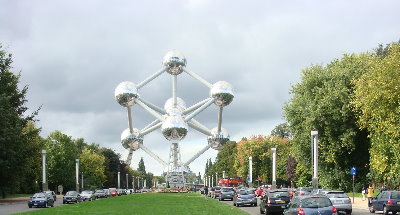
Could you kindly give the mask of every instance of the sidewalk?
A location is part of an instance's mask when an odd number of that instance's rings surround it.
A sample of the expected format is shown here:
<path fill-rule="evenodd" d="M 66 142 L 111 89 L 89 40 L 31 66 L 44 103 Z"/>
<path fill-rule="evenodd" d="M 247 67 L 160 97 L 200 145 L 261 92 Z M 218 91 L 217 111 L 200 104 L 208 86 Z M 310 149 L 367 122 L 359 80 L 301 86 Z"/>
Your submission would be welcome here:
<path fill-rule="evenodd" d="M 353 207 L 363 209 L 368 209 L 368 202 L 367 198 L 364 200 L 362 200 L 362 197 L 354 197 L 354 204 L 352 201 Z M 349 196 L 350 200 L 353 201 L 353 197 L 351 196 Z"/>

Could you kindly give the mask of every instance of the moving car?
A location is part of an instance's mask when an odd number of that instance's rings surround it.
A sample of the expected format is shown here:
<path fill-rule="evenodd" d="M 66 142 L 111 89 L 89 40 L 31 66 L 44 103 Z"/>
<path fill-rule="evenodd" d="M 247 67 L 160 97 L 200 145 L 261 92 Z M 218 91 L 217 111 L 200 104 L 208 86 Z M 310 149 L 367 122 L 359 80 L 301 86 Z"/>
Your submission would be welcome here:
<path fill-rule="evenodd" d="M 56 193 L 53 191 L 44 191 L 44 192 L 49 194 L 52 195 L 52 196 L 55 202 L 56 200 Z"/>
<path fill-rule="evenodd" d="M 369 210 L 371 213 L 375 213 L 375 211 L 383 211 L 383 214 L 386 215 L 390 212 L 392 212 L 392 214 L 397 214 L 395 213 L 400 212 L 400 191 L 388 190 L 390 191 L 382 191 L 378 196 L 373 198 L 370 205 L 369 206 Z"/>
<path fill-rule="evenodd" d="M 82 201 L 81 198 L 80 194 L 78 192 L 74 191 L 69 191 L 64 195 L 63 200 L 63 204 L 70 203 L 78 203 Z"/>
<path fill-rule="evenodd" d="M 95 197 L 94 192 L 89 190 L 84 190 L 86 191 L 82 191 L 80 195 L 82 200 L 83 201 L 87 201 L 85 200 L 90 201 L 95 200 Z"/>
<path fill-rule="evenodd" d="M 265 194 L 264 190 L 260 187 L 259 187 L 254 191 L 254 195 L 257 197 L 259 197 L 265 195 Z"/>
<path fill-rule="evenodd" d="M 248 192 L 247 190 L 241 189 L 243 190 L 239 190 L 234 196 L 233 201 L 233 205 L 239 207 L 239 206 L 248 205 L 257 206 L 257 200 L 254 196 L 253 192 Z"/>
<path fill-rule="evenodd" d="M 219 197 L 219 201 L 226 200 L 224 199 L 229 199 L 233 200 L 234 194 L 234 189 L 231 187 L 222 187 L 221 189 L 221 193 Z"/>
<path fill-rule="evenodd" d="M 323 195 L 300 195 L 302 196 L 297 196 L 293 197 L 293 198 L 289 204 L 287 209 L 282 213 L 285 215 L 336 215 L 338 214 L 336 209 L 332 204 L 329 198 Z"/>
<path fill-rule="evenodd" d="M 336 207 L 337 211 L 340 212 L 344 212 L 347 214 L 351 214 L 352 212 L 352 204 L 350 199 L 344 191 L 328 191 L 327 190 L 320 192 L 322 193 L 328 197 L 331 201 L 334 207 Z"/>
<path fill-rule="evenodd" d="M 288 191 L 286 190 L 282 190 L 276 189 L 274 190 L 268 190 L 265 194 L 261 199 L 260 208 L 260 212 L 261 214 L 280 213 L 282 214 L 285 209 L 287 209 L 288 205 L 290 201 L 290 195 Z"/>
<path fill-rule="evenodd" d="M 35 193 L 28 201 L 28 207 L 31 208 L 34 206 L 37 207 L 43 207 L 47 208 L 47 206 L 55 207 L 54 206 L 54 200 L 52 196 L 52 195 L 45 193 Z"/>
<path fill-rule="evenodd" d="M 215 198 L 219 198 L 219 197 L 221 193 L 221 187 L 219 186 L 218 186 L 214 187 L 214 189 L 213 196 L 211 197 Z"/>

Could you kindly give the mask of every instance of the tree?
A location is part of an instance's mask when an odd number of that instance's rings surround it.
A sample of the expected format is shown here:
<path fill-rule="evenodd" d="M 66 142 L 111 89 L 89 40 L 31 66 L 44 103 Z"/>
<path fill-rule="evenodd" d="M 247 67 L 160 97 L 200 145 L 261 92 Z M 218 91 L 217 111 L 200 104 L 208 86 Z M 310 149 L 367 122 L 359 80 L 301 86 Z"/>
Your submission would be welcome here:
<path fill-rule="evenodd" d="M 232 141 L 228 141 L 225 145 L 222 150 L 219 151 L 217 155 L 216 160 L 214 164 L 215 168 L 215 171 L 220 175 L 218 176 L 222 177 L 222 172 L 225 171 L 225 175 L 233 177 L 237 176 L 234 167 L 234 162 L 236 158 L 237 152 L 237 146 L 236 142 Z"/>
<path fill-rule="evenodd" d="M 27 163 L 33 157 L 38 155 L 33 153 L 37 150 L 32 151 L 28 151 L 35 142 L 35 139 L 38 135 L 39 130 L 33 127 L 24 133 L 24 129 L 27 127 L 29 122 L 35 121 L 34 117 L 38 114 L 38 110 L 30 114 L 25 113 L 28 109 L 25 105 L 26 101 L 25 97 L 28 89 L 25 85 L 21 91 L 18 86 L 20 75 L 16 75 L 11 72 L 12 55 L 3 50 L 0 43 L 0 129 L 0 191 L 4 198 L 7 192 L 16 192 L 20 190 L 20 185 L 22 184 L 21 177 L 29 166 Z"/>
<path fill-rule="evenodd" d="M 370 147 L 367 130 L 358 128 L 356 115 L 352 108 L 350 102 L 354 92 L 354 85 L 352 81 L 358 79 L 369 67 L 367 63 L 371 58 L 370 54 L 351 55 L 346 54 L 340 59 L 334 60 L 325 66 L 321 65 L 313 65 L 303 70 L 302 75 L 301 82 L 293 86 L 291 93 L 293 96 L 284 108 L 285 117 L 290 125 L 290 129 L 293 133 L 293 150 L 295 157 L 298 162 L 296 170 L 297 180 L 297 184 L 303 186 L 308 186 L 311 178 L 311 150 L 310 131 L 315 129 L 319 131 L 319 154 L 320 168 L 319 183 L 323 186 L 329 188 L 343 189 L 347 191 L 351 189 L 351 176 L 349 172 L 350 167 L 354 166 L 358 167 L 361 182 L 366 183 L 367 166 L 369 161 L 368 148 Z"/>
<path fill-rule="evenodd" d="M 277 125 L 271 132 L 271 136 L 273 136 L 283 138 L 291 138 L 291 136 L 292 136 L 290 131 L 290 127 L 287 122 Z"/>
<path fill-rule="evenodd" d="M 117 187 L 117 174 L 120 163 L 119 158 L 120 160 L 120 155 L 116 153 L 111 149 L 107 148 L 100 148 L 99 153 L 105 157 L 104 168 L 106 179 L 104 183 L 104 187 Z"/>
<path fill-rule="evenodd" d="M 104 162 L 105 164 L 105 157 L 99 154 L 98 154 L 94 151 L 87 148 L 86 148 L 82 150 L 82 152 L 79 157 L 80 161 L 80 170 L 84 176 L 85 184 L 84 182 L 85 187 L 92 190 L 99 187 L 102 187 L 104 182 L 105 182 L 106 178 L 104 171 L 105 169 Z"/>
<path fill-rule="evenodd" d="M 352 103 L 358 115 L 358 123 L 363 129 L 367 129 L 370 133 L 371 143 L 372 146 L 370 150 L 371 156 L 370 167 L 371 177 L 374 181 L 382 183 L 389 182 L 395 186 L 399 186 L 400 159 L 397 159 L 400 152 L 400 64 L 400 43 L 393 43 L 384 48 L 380 45 L 376 52 L 376 57 L 372 59 L 368 62 L 370 66 L 366 72 L 358 79 L 354 80 L 355 88 L 354 99 Z"/>

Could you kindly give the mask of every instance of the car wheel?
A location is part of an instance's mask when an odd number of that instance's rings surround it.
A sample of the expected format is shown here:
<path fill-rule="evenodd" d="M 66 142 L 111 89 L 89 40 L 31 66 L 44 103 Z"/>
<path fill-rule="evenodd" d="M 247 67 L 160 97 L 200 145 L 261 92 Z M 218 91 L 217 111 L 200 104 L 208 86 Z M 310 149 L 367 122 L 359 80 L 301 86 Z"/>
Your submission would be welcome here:
<path fill-rule="evenodd" d="M 393 211 L 392 214 L 395 215 L 398 213 L 395 211 Z"/>
<path fill-rule="evenodd" d="M 372 206 L 370 207 L 369 208 L 370 213 L 375 213 L 375 211 L 373 207 Z"/>
<path fill-rule="evenodd" d="M 388 214 L 387 207 L 385 205 L 383 208 L 383 214 L 386 215 Z"/>
<path fill-rule="evenodd" d="M 32 208 L 32 206 L 30 205 L 27 206 L 30 208 Z"/>

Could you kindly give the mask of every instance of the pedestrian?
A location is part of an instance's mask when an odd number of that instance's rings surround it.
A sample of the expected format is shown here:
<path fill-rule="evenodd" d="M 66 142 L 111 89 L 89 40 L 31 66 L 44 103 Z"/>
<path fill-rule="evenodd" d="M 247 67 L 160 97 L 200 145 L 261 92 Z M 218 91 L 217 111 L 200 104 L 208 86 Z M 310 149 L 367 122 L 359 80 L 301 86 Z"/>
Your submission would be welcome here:
<path fill-rule="evenodd" d="M 365 187 L 363 185 L 362 192 L 362 200 L 365 201 L 366 197 L 365 199 L 365 195 L 367 194 L 367 191 Z"/>
<path fill-rule="evenodd" d="M 368 195 L 367 193 L 368 201 L 368 207 L 371 207 L 372 198 L 374 197 L 374 189 L 371 183 L 370 186 L 368 188 Z"/>
<path fill-rule="evenodd" d="M 205 199 L 208 200 L 208 188 L 206 185 L 204 188 Z"/>

